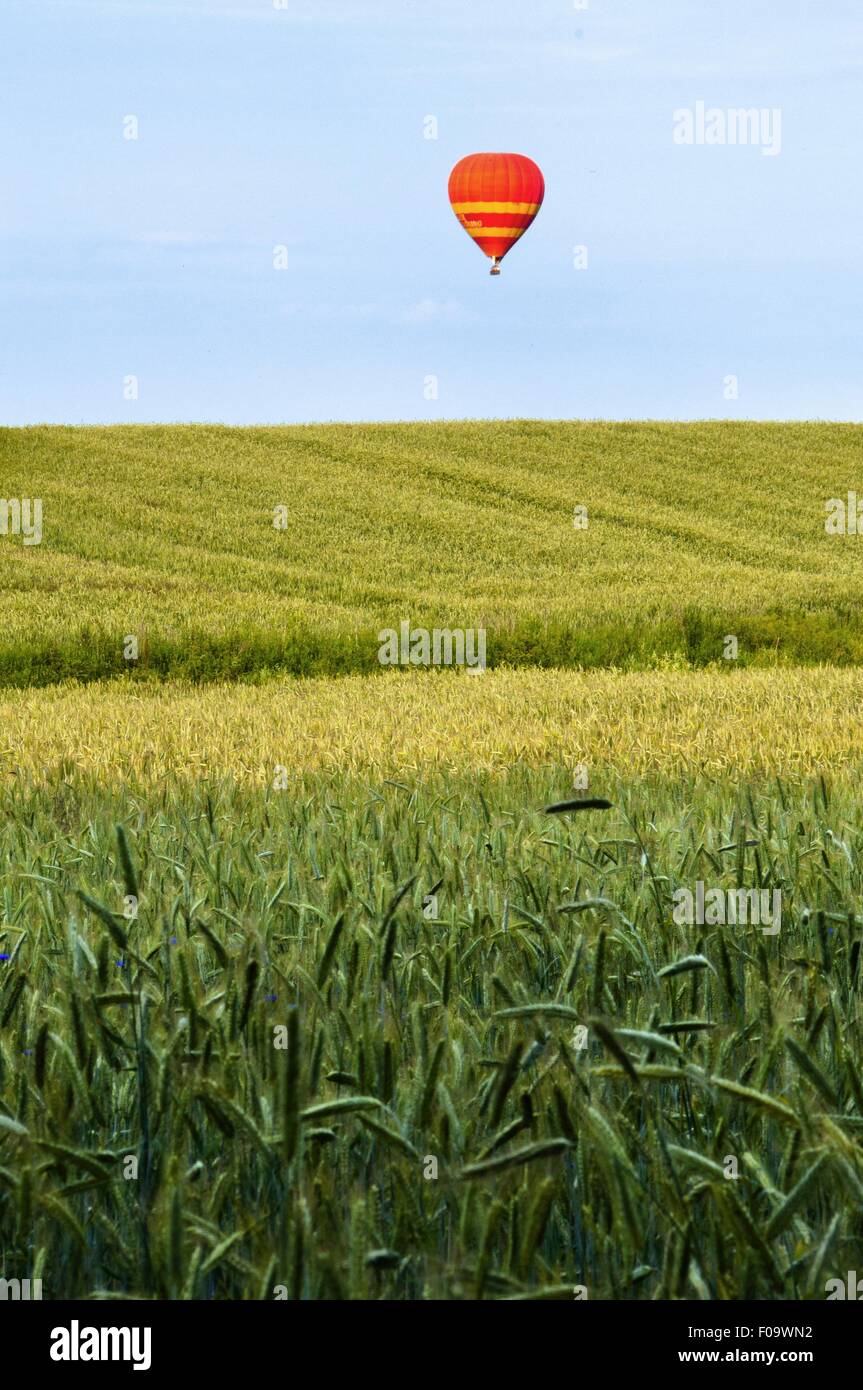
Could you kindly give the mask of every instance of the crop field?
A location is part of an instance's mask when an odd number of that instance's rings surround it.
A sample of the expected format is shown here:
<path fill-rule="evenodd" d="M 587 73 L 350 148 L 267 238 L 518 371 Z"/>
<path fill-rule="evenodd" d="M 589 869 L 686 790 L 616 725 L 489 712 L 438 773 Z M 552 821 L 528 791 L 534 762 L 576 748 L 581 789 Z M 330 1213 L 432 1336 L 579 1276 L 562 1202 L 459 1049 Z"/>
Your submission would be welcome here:
<path fill-rule="evenodd" d="M 524 768 L 496 778 L 428 777 L 400 785 L 309 773 L 294 794 L 256 791 L 227 780 L 77 792 L 71 785 L 5 790 L 0 849 L 7 866 L 2 937 L 0 1195 L 7 1275 L 41 1271 L 56 1297 L 115 1293 L 168 1298 L 572 1298 L 574 1285 L 595 1299 L 823 1297 L 824 1278 L 853 1265 L 863 1223 L 859 917 L 863 823 L 853 785 L 793 782 L 714 787 L 699 781 L 608 783 L 609 809 L 557 815 L 542 809 L 561 794 L 560 776 Z M 671 911 L 674 889 L 701 877 L 727 889 L 768 886 L 783 891 L 782 930 L 676 925 Z"/>
<path fill-rule="evenodd" d="M 0 693 L 0 777 L 27 785 L 52 778 L 100 785 L 217 776 L 264 788 L 306 772 L 365 773 L 373 780 L 440 769 L 456 775 L 504 771 L 515 766 L 554 769 L 564 792 L 581 763 L 592 769 L 591 784 L 609 772 L 625 776 L 698 774 L 732 781 L 751 774 L 829 775 L 863 764 L 863 674 L 857 669 L 814 668 L 731 672 L 671 670 L 641 672 L 489 671 L 483 674 L 434 670 L 253 685 L 115 682 Z"/>
<path fill-rule="evenodd" d="M 135 671 L 203 680 L 376 671 L 379 630 L 408 620 L 426 627 L 485 627 L 490 665 L 635 668 L 674 655 L 698 667 L 722 660 L 725 634 L 739 637 L 739 664 L 855 663 L 863 659 L 863 578 L 855 532 L 827 534 L 829 499 L 842 500 L 857 486 L 863 427 L 848 425 L 703 423 L 699 424 L 509 422 L 231 429 L 209 427 L 32 428 L 0 431 L 0 498 L 42 500 L 41 542 L 25 545 L 23 535 L 0 537 L 0 585 L 4 594 L 0 680 L 5 685 L 43 684 L 70 677 L 93 679 L 129 670 L 126 636 L 139 640 Z"/>
<path fill-rule="evenodd" d="M 49 1299 L 816 1300 L 858 1263 L 863 1227 L 863 1043 L 860 1005 L 863 874 L 863 581 L 854 535 L 825 533 L 825 502 L 853 491 L 861 429 L 838 426 L 499 423 L 243 430 L 192 428 L 0 430 L 3 496 L 43 499 L 42 542 L 0 534 L 0 1235 L 0 1279 L 41 1279 Z M 487 627 L 490 670 L 381 670 L 377 632 L 401 623 Z"/>

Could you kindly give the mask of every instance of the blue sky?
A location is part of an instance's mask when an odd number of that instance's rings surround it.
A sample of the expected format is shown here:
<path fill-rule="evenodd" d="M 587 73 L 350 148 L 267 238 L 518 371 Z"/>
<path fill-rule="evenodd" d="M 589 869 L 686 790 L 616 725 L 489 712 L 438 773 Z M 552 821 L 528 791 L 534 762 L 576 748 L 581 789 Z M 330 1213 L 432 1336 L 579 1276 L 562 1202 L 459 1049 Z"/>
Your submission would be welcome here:
<path fill-rule="evenodd" d="M 592 0 L 364 0 L 177 0 L 0 0 L 0 423 L 220 420 L 229 423 L 521 416 L 556 418 L 863 418 L 862 272 L 863 13 L 858 0 Z M 454 217 L 445 194 L 449 169 L 466 152 L 499 149 L 530 154 L 546 174 L 545 206 L 496 279 Z M 756 146 L 674 144 L 674 111 L 705 106 L 781 110 L 781 152 L 772 158 Z M 287 246 L 288 269 L 274 270 L 273 249 Z M 587 246 L 588 269 L 573 267 L 575 245 Z M 138 118 L 139 139 L 123 139 L 128 115 Z M 138 379 L 138 400 L 123 398 L 129 376 Z M 423 138 L 427 116 L 437 119 L 437 140 Z"/>

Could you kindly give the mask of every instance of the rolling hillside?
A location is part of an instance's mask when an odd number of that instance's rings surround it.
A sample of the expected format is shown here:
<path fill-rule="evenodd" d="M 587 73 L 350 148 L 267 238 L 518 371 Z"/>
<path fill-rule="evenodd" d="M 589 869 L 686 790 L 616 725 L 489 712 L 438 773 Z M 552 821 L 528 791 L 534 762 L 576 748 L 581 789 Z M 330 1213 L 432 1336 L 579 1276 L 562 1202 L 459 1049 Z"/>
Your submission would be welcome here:
<path fill-rule="evenodd" d="M 123 652 L 127 635 L 139 639 L 136 673 L 214 679 L 284 673 L 325 675 L 378 670 L 378 631 L 405 621 L 428 628 L 486 628 L 489 664 L 648 667 L 670 656 L 696 666 L 722 661 L 724 635 L 739 637 L 738 664 L 856 662 L 863 658 L 863 574 L 856 535 L 825 534 L 826 502 L 856 489 L 863 429 L 850 425 L 509 422 L 232 429 L 213 427 L 36 428 L 0 431 L 0 497 L 43 499 L 42 543 L 24 546 L 22 535 L 0 535 L 0 585 L 5 609 L 0 641 L 0 683 L 25 685 L 72 677 L 92 679 L 133 669 Z M 576 507 L 586 508 L 586 528 L 575 526 Z"/>
<path fill-rule="evenodd" d="M 852 426 L 509 424 L 413 427 L 44 429 L 0 432 L 3 497 L 43 499 L 42 543 L 0 534 L 0 722 L 0 1220 L 6 1276 L 43 1278 L 50 1297 L 184 1299 L 818 1300 L 856 1260 L 863 1231 L 863 1055 L 859 1006 L 863 870 L 863 671 L 832 669 L 863 656 L 858 536 L 825 533 L 825 501 L 854 489 L 863 431 Z M 377 632 L 407 620 L 417 627 L 485 625 L 491 669 L 477 680 L 455 671 L 380 671 Z M 707 893 L 723 914 L 677 910 Z M 737 660 L 722 659 L 726 636 L 738 637 Z"/>

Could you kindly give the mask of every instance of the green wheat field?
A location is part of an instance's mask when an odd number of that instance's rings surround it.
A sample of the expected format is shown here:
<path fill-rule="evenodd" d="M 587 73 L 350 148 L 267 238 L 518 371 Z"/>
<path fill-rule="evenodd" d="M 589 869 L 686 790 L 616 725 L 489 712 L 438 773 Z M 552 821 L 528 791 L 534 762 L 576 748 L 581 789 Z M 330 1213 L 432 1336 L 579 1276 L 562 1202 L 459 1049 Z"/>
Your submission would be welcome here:
<path fill-rule="evenodd" d="M 135 673 L 209 680 L 376 672 L 379 630 L 409 619 L 420 627 L 485 627 L 489 665 L 636 668 L 674 657 L 700 667 L 722 659 L 724 634 L 739 636 L 741 664 L 856 664 L 863 660 L 863 576 L 855 536 L 826 535 L 827 501 L 846 498 L 858 483 L 863 430 L 853 425 L 759 424 L 564 423 L 510 422 L 243 429 L 168 426 L 0 429 L 0 498 L 43 498 L 43 538 L 39 546 L 0 534 L 0 583 L 4 597 L 0 650 L 0 682 L 5 685 L 45 684 L 68 678 L 93 679 L 128 671 L 123 638 L 136 633 L 141 647 Z M 576 529 L 575 507 L 586 508 L 587 528 Z"/>
<path fill-rule="evenodd" d="M 42 1279 L 44 1299 L 824 1300 L 826 1282 L 858 1267 L 863 1233 L 863 1048 L 860 1008 L 863 871 L 863 635 L 858 537 L 825 533 L 825 502 L 854 490 L 863 430 L 848 425 L 479 423 L 243 430 L 190 427 L 0 430 L 0 495 L 43 499 L 42 543 L 0 533 L 0 892 L 0 1278 Z M 377 632 L 408 618 L 414 626 L 485 626 L 490 670 L 381 670 Z M 781 927 L 675 920 L 675 894 L 696 887 L 781 893 Z"/>

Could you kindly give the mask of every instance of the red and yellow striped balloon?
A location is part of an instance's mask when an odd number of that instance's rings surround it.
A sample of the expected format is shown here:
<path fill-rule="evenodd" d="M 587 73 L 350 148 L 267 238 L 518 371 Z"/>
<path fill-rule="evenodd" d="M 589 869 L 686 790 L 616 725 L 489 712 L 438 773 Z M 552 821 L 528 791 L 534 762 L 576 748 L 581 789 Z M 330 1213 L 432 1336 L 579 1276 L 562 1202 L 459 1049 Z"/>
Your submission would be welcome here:
<path fill-rule="evenodd" d="M 453 210 L 464 228 L 492 262 L 491 274 L 500 274 L 499 263 L 532 223 L 542 203 L 545 189 L 542 172 L 532 160 L 522 155 L 507 153 L 477 153 L 463 158 L 454 167 L 449 178 L 448 191 Z"/>

